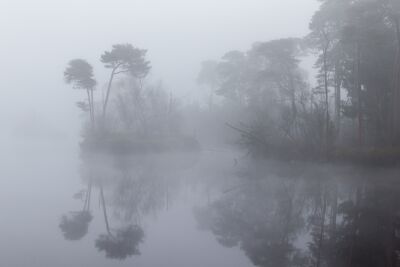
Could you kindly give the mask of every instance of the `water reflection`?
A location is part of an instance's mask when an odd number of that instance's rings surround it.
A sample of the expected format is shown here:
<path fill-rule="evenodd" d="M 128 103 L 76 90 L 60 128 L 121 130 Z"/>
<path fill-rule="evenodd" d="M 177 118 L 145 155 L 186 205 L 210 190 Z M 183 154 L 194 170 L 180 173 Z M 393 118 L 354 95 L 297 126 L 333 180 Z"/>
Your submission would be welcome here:
<path fill-rule="evenodd" d="M 256 266 L 399 266 L 400 238 L 400 205 L 400 184 L 397 180 L 396 172 L 348 169 L 340 167 L 328 170 L 315 166 L 305 172 L 305 166 L 291 169 L 298 175 L 289 174 L 287 165 L 284 176 L 280 173 L 261 175 L 257 172 L 248 174 L 248 183 L 228 192 L 210 204 L 195 210 L 195 215 L 201 229 L 211 231 L 219 243 L 227 247 L 239 246 Z"/>
<path fill-rule="evenodd" d="M 100 251 L 105 251 L 106 258 L 119 259 L 125 259 L 129 256 L 138 255 L 140 254 L 139 245 L 142 241 L 143 243 L 144 233 L 142 229 L 139 225 L 129 225 L 115 230 L 111 230 L 109 221 L 107 213 L 107 208 L 105 200 L 103 187 L 104 186 L 100 185 L 100 194 L 101 204 L 103 212 L 107 234 L 100 234 L 95 243 L 96 248 Z"/>
<path fill-rule="evenodd" d="M 239 246 L 253 262 L 256 266 L 295 266 L 304 261 L 304 255 L 302 255 L 301 250 L 295 247 L 294 241 L 305 225 L 304 219 L 301 215 L 304 207 L 304 199 L 302 195 L 295 193 L 298 189 L 294 183 L 286 183 L 283 181 L 268 181 L 253 181 L 242 186 L 233 191 L 230 191 L 223 196 L 206 207 L 196 209 L 195 214 L 202 229 L 206 229 L 211 230 L 221 244 L 228 247 Z"/>
<path fill-rule="evenodd" d="M 92 182 L 89 180 L 87 191 L 83 190 L 74 196 L 81 199 L 84 195 L 84 203 L 83 207 L 81 211 L 74 211 L 62 216 L 59 226 L 63 234 L 65 239 L 70 240 L 79 240 L 83 238 L 87 234 L 90 222 L 92 221 L 93 217 L 90 211 L 90 207 L 92 186 Z"/>
<path fill-rule="evenodd" d="M 88 188 L 75 195 L 85 200 L 82 211 L 72 212 L 62 216 L 59 226 L 66 240 L 79 240 L 87 234 L 90 221 L 93 219 L 90 209 L 93 187 L 98 190 L 99 203 L 101 214 L 96 220 L 104 220 L 105 233 L 100 233 L 94 242 L 97 250 L 105 254 L 106 258 L 123 260 L 136 255 L 140 255 L 140 245 L 144 242 L 145 232 L 142 226 L 143 218 L 156 214 L 161 210 L 167 210 L 173 201 L 175 192 L 179 190 L 179 178 L 176 174 L 187 168 L 187 164 L 191 164 L 193 160 L 188 157 L 184 160 L 179 156 L 180 160 L 173 159 L 168 155 L 148 158 L 142 157 L 114 157 L 95 155 L 83 159 L 81 174 L 82 180 L 88 184 Z"/>
<path fill-rule="evenodd" d="M 144 233 L 141 227 L 137 225 L 130 225 L 124 228 L 115 230 L 114 234 L 109 233 L 105 234 L 101 234 L 98 238 L 95 243 L 96 247 L 99 251 L 105 251 L 107 258 L 120 259 L 125 259 L 129 256 L 140 255 L 139 246 L 142 241 L 143 243 Z"/>
<path fill-rule="evenodd" d="M 95 234 L 94 247 L 107 258 L 123 260 L 140 254 L 140 248 L 145 241 L 146 229 L 143 222 L 162 211 L 166 211 L 175 204 L 186 200 L 178 197 L 181 191 L 191 188 L 189 198 L 199 198 L 201 205 L 194 205 L 192 214 L 203 234 L 212 234 L 220 245 L 229 248 L 237 247 L 249 258 L 254 266 L 289 267 L 378 266 L 400 266 L 400 182 L 398 178 L 398 171 L 359 169 L 353 167 L 274 163 L 248 164 L 217 164 L 214 159 L 188 160 L 186 156 L 174 161 L 167 157 L 161 160 L 153 158 L 112 158 L 83 161 L 82 180 L 87 182 L 87 189 L 82 193 L 83 207 L 81 211 L 71 212 L 61 218 L 60 229 L 67 240 L 80 240 L 87 232 L 92 218 L 102 222 L 104 231 Z M 93 190 L 98 193 L 100 207 L 99 214 L 93 218 L 90 208 Z"/>

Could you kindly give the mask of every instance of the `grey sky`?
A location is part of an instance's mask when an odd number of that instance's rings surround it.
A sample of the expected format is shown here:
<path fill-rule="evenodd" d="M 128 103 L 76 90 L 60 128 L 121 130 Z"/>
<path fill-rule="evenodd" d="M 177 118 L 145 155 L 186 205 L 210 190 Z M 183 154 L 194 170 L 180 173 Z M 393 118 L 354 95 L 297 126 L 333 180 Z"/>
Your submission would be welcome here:
<path fill-rule="evenodd" d="M 180 96 L 190 100 L 197 95 L 194 80 L 198 72 L 201 60 L 216 59 L 229 50 L 246 50 L 253 42 L 292 36 L 302 36 L 307 33 L 308 23 L 318 4 L 316 0 L 143 0 L 40 0 L 34 1 L 0 0 L 1 66 L 2 79 L 0 81 L 1 94 L 0 103 L 0 119 L 5 120 L 11 114 L 23 117 L 28 113 L 36 113 L 54 122 L 58 119 L 75 121 L 78 112 L 72 103 L 81 96 L 62 83 L 62 72 L 67 62 L 74 58 L 85 58 L 93 64 L 100 84 L 105 83 L 107 77 L 98 59 L 101 53 L 115 43 L 131 43 L 135 46 L 148 49 L 148 56 L 153 66 L 152 75 L 153 79 L 162 79 L 166 86 Z"/>

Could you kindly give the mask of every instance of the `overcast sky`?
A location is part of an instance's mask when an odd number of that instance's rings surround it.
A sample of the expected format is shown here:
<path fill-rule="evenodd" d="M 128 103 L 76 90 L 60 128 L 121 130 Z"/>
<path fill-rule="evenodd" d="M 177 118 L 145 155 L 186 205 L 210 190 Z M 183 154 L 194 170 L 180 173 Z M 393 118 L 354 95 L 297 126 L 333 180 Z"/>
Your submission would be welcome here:
<path fill-rule="evenodd" d="M 247 50 L 255 41 L 265 41 L 276 38 L 304 36 L 308 31 L 308 22 L 318 6 L 317 0 L 124 0 L 0 0 L 0 37 L 1 75 L 0 119 L 10 121 L 10 117 L 23 120 L 31 116 L 36 116 L 55 124 L 59 121 L 71 120 L 76 126 L 79 113 L 73 104 L 80 96 L 79 92 L 74 92 L 67 86 L 63 84 L 62 73 L 68 61 L 74 58 L 83 58 L 88 60 L 94 67 L 100 85 L 105 83 L 107 76 L 99 60 L 100 54 L 116 43 L 131 43 L 135 46 L 148 49 L 148 56 L 152 63 L 152 79 L 162 79 L 165 85 L 183 99 L 191 100 L 198 95 L 195 80 L 201 61 L 209 59 L 217 59 L 229 50 Z"/>

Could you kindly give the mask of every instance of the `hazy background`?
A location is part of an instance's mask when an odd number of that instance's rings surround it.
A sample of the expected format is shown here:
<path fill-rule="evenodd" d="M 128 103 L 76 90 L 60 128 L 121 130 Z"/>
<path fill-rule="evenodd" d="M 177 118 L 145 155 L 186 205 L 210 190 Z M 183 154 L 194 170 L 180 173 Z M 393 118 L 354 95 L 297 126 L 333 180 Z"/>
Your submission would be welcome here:
<path fill-rule="evenodd" d="M 2 134 L 24 132 L 35 137 L 65 137 L 74 139 L 79 133 L 80 122 L 78 109 L 72 104 L 83 97 L 82 92 L 74 91 L 63 83 L 63 71 L 70 58 L 86 58 L 94 67 L 100 88 L 106 82 L 107 74 L 98 59 L 102 52 L 110 49 L 113 43 L 131 43 L 135 46 L 148 49 L 148 57 L 153 67 L 151 74 L 152 79 L 161 79 L 168 88 L 184 101 L 193 101 L 201 95 L 195 83 L 201 61 L 208 59 L 218 59 L 228 50 L 246 50 L 256 41 L 264 41 L 276 38 L 304 36 L 308 31 L 308 22 L 319 4 L 316 0 L 175 0 L 168 1 L 160 0 L 125 1 L 121 0 L 106 1 L 102 0 L 44 0 L 34 1 L 0 0 L 0 6 L 1 62 L 0 66 L 1 76 L 0 119 L 3 126 Z"/>

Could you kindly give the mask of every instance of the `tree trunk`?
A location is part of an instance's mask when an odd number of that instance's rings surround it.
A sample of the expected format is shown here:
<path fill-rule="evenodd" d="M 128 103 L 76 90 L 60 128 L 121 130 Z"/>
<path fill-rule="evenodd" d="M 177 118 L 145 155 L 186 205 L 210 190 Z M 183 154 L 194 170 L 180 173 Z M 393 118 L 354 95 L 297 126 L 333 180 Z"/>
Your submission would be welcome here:
<path fill-rule="evenodd" d="M 357 94 L 357 101 L 358 127 L 358 139 L 359 145 L 361 148 L 364 144 L 363 123 L 362 102 L 362 90 L 360 70 L 361 60 L 361 52 L 359 43 L 357 43 L 356 46 L 356 54 L 355 75 L 355 86 Z"/>
<path fill-rule="evenodd" d="M 396 140 L 400 133 L 400 25 L 398 18 L 394 18 L 394 24 L 395 22 L 397 41 L 398 45 L 397 46 L 397 50 L 394 65 L 393 76 L 392 87 L 393 85 L 392 94 L 392 111 L 391 134 L 392 142 L 396 142 Z"/>
<path fill-rule="evenodd" d="M 91 194 L 92 184 L 92 180 L 90 179 L 89 181 L 87 190 L 86 195 L 85 201 L 83 209 L 85 211 L 89 211 L 90 209 Z"/>
<path fill-rule="evenodd" d="M 95 111 L 94 102 L 93 89 L 94 91 L 93 87 L 90 91 L 91 103 L 92 107 L 91 105 L 93 120 L 93 127 L 95 127 Z"/>
<path fill-rule="evenodd" d="M 327 202 L 326 195 L 323 195 L 323 204 L 321 217 L 321 221 L 319 237 L 318 251 L 316 267 L 320 267 L 321 266 L 322 250 L 323 246 L 323 242 L 325 227 L 325 219 Z"/>
<path fill-rule="evenodd" d="M 103 213 L 106 226 L 107 233 L 110 235 L 112 235 L 110 229 L 108 219 L 106 208 L 105 200 L 104 195 L 103 188 L 101 184 L 100 186 L 100 193 L 101 201 L 103 209 Z"/>
<path fill-rule="evenodd" d="M 339 64 L 337 61 L 335 68 L 335 116 L 336 132 L 339 136 L 340 133 L 341 113 L 341 81 L 339 69 Z"/>
<path fill-rule="evenodd" d="M 90 93 L 89 89 L 86 89 L 88 102 L 89 108 L 90 119 L 92 127 L 93 129 L 93 119 L 92 104 Z"/>
<path fill-rule="evenodd" d="M 330 117 L 329 110 L 329 94 L 328 77 L 327 54 L 328 50 L 326 47 L 323 52 L 323 59 L 324 79 L 325 99 L 326 112 L 326 116 L 325 121 L 326 119 L 325 132 L 326 151 L 327 155 L 329 151 L 329 144 L 330 142 L 329 137 L 330 139 L 329 132 Z"/>
<path fill-rule="evenodd" d="M 87 209 L 89 212 L 90 208 L 91 199 L 92 187 L 92 178 L 90 178 L 89 185 L 89 189 L 88 187 L 89 192 L 88 197 Z"/>
<path fill-rule="evenodd" d="M 388 231 L 387 231 L 385 239 L 385 245 L 386 267 L 394 267 L 395 265 L 395 258 L 396 252 L 394 244 L 394 228 L 393 230 L 394 220 L 393 207 L 392 205 L 390 216 L 390 218 L 387 224 Z"/>
<path fill-rule="evenodd" d="M 397 18 L 394 18 L 394 22 L 396 30 L 396 34 L 398 46 L 399 50 L 400 48 L 400 20 L 397 16 Z"/>
<path fill-rule="evenodd" d="M 106 112 L 109 99 L 109 97 L 112 85 L 112 81 L 113 81 L 116 69 L 115 67 L 112 71 L 108 84 L 106 95 L 106 96 L 103 106 L 103 120 L 105 120 Z"/>
<path fill-rule="evenodd" d="M 353 220 L 353 224 L 352 229 L 349 254 L 346 266 L 348 267 L 352 267 L 352 265 L 354 253 L 355 248 L 357 244 L 357 233 L 359 229 L 360 210 L 362 194 L 362 190 L 360 186 L 358 186 L 356 190 L 355 208 L 355 212 Z"/>
<path fill-rule="evenodd" d="M 338 203 L 338 186 L 335 182 L 335 184 L 333 184 L 331 204 L 330 223 L 330 232 L 329 241 L 330 247 L 329 245 L 330 251 L 329 250 L 330 259 L 330 265 L 328 266 L 336 267 L 337 265 L 337 259 L 336 255 L 335 248 L 337 233 L 337 223 Z"/>

